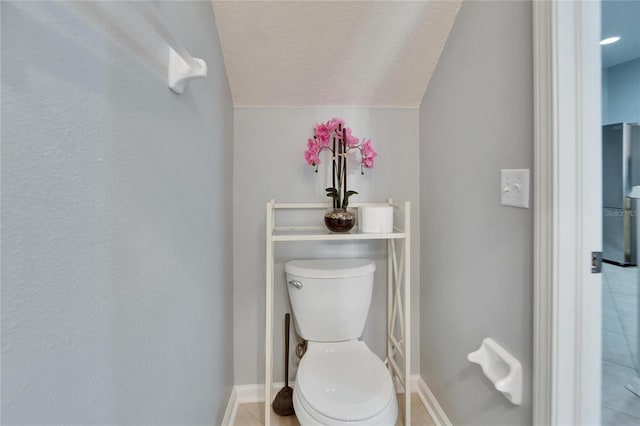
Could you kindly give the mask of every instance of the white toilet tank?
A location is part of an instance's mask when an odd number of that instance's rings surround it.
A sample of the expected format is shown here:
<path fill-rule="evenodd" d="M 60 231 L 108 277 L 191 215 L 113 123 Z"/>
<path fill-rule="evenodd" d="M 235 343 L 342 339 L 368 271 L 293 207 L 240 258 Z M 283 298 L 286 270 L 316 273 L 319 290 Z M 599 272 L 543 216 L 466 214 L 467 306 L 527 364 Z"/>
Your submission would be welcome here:
<path fill-rule="evenodd" d="M 368 259 L 313 259 L 311 260 L 293 260 L 286 263 L 285 268 L 288 292 L 292 307 L 295 327 L 299 335 L 308 341 L 330 342 L 354 340 L 361 337 L 367 317 L 371 300 L 375 267 L 374 262 Z"/>

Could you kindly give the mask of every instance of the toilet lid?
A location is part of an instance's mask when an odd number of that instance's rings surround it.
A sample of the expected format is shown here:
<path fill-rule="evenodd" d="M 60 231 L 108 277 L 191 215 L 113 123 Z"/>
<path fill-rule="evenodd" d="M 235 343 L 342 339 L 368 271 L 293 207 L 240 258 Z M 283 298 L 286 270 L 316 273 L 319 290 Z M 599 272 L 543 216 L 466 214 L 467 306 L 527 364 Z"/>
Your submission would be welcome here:
<path fill-rule="evenodd" d="M 390 399 L 394 397 L 394 390 L 389 373 L 381 360 L 361 341 L 332 343 L 311 343 L 303 357 L 297 373 L 296 386 L 302 397 L 320 414 L 337 420 L 356 421 L 372 417 L 384 410 Z"/>

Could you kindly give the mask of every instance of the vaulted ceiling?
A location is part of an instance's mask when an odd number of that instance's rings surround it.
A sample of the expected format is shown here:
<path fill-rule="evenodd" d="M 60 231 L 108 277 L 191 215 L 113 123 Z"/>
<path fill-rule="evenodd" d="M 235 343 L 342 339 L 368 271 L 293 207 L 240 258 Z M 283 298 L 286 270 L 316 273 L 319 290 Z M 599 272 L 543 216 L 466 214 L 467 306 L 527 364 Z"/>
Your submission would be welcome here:
<path fill-rule="evenodd" d="M 353 106 L 414 107 L 419 106 L 459 9 L 461 1 L 218 1 L 214 0 L 213 5 L 234 104 L 239 107 L 262 106 Z"/>

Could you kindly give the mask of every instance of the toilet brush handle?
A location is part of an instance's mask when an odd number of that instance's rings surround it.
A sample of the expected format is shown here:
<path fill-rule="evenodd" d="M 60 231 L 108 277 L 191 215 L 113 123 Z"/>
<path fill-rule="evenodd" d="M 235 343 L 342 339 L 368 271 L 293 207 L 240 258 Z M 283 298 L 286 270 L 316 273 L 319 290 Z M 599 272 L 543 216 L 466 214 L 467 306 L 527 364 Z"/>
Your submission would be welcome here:
<path fill-rule="evenodd" d="M 288 388 L 289 363 L 289 345 L 290 323 L 290 314 L 286 312 L 285 317 L 285 384 Z"/>

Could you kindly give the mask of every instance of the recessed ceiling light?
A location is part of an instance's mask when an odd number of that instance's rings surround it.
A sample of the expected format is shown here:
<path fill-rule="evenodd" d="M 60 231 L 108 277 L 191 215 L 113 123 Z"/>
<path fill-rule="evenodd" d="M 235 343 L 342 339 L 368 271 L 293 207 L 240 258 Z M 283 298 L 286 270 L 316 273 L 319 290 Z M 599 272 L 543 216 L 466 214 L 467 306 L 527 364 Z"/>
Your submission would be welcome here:
<path fill-rule="evenodd" d="M 600 40 L 600 45 L 606 45 L 614 43 L 620 40 L 620 37 L 618 36 L 614 36 L 616 37 L 611 37 L 604 39 L 601 42 Z"/>

